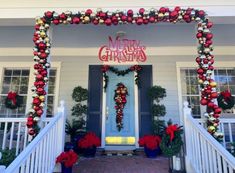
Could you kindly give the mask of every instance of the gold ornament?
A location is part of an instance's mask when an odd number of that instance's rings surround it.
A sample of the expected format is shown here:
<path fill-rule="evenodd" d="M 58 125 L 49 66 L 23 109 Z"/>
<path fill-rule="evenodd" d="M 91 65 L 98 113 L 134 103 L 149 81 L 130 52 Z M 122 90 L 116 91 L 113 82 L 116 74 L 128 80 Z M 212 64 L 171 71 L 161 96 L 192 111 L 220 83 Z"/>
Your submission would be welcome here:
<path fill-rule="evenodd" d="M 39 98 L 43 103 L 45 100 L 45 96 L 39 96 Z"/>
<path fill-rule="evenodd" d="M 40 37 L 44 38 L 46 35 L 47 34 L 43 31 L 41 32 L 40 33 Z"/>
<path fill-rule="evenodd" d="M 212 87 L 216 87 L 217 83 L 215 82 L 210 82 L 210 86 Z"/>
<path fill-rule="evenodd" d="M 164 15 L 163 13 L 159 13 L 158 16 L 159 17 L 161 18 L 165 16 Z"/>
<path fill-rule="evenodd" d="M 84 22 L 86 23 L 90 22 L 90 18 L 87 16 L 84 17 Z"/>
<path fill-rule="evenodd" d="M 209 126 L 208 129 L 209 134 L 210 133 L 214 133 L 216 129 L 215 128 L 214 126 Z"/>
<path fill-rule="evenodd" d="M 203 82 L 202 78 L 201 80 L 200 78 L 198 81 L 199 84 L 202 84 Z"/>

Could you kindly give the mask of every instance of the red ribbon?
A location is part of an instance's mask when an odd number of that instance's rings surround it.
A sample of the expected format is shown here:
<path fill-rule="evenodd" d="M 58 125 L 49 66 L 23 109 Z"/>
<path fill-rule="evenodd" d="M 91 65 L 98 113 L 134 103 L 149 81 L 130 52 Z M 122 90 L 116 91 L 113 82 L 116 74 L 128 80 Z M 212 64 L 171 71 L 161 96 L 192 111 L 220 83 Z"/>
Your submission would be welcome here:
<path fill-rule="evenodd" d="M 13 100 L 11 101 L 15 104 L 13 105 L 16 105 L 16 99 L 17 93 L 15 92 L 9 92 L 7 98 L 11 100 Z"/>
<path fill-rule="evenodd" d="M 232 95 L 231 94 L 228 90 L 221 92 L 221 94 L 223 97 L 225 101 L 229 101 Z"/>
<path fill-rule="evenodd" d="M 169 136 L 170 134 L 170 140 L 171 142 L 174 138 L 174 134 L 178 129 L 178 125 L 174 124 L 176 125 L 170 125 L 166 128 L 166 132 Z"/>

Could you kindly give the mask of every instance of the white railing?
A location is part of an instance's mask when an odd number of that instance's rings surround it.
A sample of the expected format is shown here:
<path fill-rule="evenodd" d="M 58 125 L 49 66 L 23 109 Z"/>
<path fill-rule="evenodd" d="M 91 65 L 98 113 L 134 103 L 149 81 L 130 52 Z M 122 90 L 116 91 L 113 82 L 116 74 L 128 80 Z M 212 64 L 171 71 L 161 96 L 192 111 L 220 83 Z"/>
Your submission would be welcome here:
<path fill-rule="evenodd" d="M 64 108 L 64 103 L 62 100 L 61 105 L 58 109 L 58 114 L 54 117 L 51 120 L 41 131 L 28 145 L 17 157 L 6 169 L 3 173 L 52 173 L 55 167 L 55 160 L 58 155 L 63 151 L 64 144 L 65 128 L 65 117 L 66 119 Z"/>
<path fill-rule="evenodd" d="M 225 148 L 230 149 L 231 147 L 231 143 L 235 142 L 235 118 L 220 118 L 219 126 L 219 130 L 224 134 L 224 137 L 222 143 Z M 202 124 L 203 127 L 206 127 L 206 120 L 204 119 L 196 119 L 198 120 L 200 124 Z"/>
<path fill-rule="evenodd" d="M 7 148 L 10 149 L 15 149 L 15 154 L 16 156 L 27 146 L 29 142 L 31 137 L 28 135 L 26 126 L 27 118 L 0 118 L 0 148 L 3 150 Z M 43 123 L 44 126 L 52 119 L 50 118 L 46 118 Z"/>
<path fill-rule="evenodd" d="M 198 121 L 194 119 L 191 115 L 191 110 L 188 106 L 188 102 L 184 102 L 184 125 L 185 131 L 186 153 L 186 169 L 187 173 L 235 173 L 235 158 L 217 141 L 205 130 L 205 128 L 200 125 Z"/>

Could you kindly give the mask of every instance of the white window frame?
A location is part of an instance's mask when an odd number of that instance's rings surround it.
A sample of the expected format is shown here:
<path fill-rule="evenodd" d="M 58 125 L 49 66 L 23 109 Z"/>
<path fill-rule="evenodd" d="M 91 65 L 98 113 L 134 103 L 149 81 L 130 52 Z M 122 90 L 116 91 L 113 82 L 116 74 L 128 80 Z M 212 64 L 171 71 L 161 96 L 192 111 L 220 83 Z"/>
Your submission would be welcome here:
<path fill-rule="evenodd" d="M 178 94 L 179 105 L 177 106 L 179 106 L 180 120 L 181 124 L 183 124 L 183 105 L 182 100 L 183 102 L 182 97 L 183 97 L 182 94 L 182 90 L 181 81 L 180 70 L 183 68 L 197 68 L 197 66 L 196 62 L 191 61 L 189 62 L 176 62 L 177 78 Z M 235 68 L 235 61 L 215 61 L 215 69 L 220 68 Z M 203 111 L 202 109 L 201 113 Z M 203 108 L 202 106 L 201 108 Z"/>
<path fill-rule="evenodd" d="M 27 93 L 26 110 L 26 114 L 31 107 L 32 101 L 32 94 L 31 87 L 32 87 L 35 80 L 35 78 L 34 71 L 35 73 L 34 64 L 36 63 L 32 62 L 1 62 L 0 65 L 0 83 L 2 83 L 4 68 L 26 68 L 30 70 L 29 76 L 28 89 Z M 51 62 L 51 68 L 55 68 L 56 70 L 55 94 L 54 103 L 54 114 L 58 113 L 57 112 L 57 110 L 59 95 L 60 75 L 61 63 L 62 62 Z"/>

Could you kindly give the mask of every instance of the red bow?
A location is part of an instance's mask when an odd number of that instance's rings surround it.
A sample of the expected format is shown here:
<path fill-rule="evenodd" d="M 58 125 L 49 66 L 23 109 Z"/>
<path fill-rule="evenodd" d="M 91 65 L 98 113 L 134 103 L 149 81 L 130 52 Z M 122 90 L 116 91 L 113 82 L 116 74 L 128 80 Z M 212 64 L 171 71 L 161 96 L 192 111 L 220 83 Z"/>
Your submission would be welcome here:
<path fill-rule="evenodd" d="M 11 100 L 13 100 L 11 101 L 15 104 L 13 105 L 16 105 L 16 99 L 17 93 L 15 92 L 9 92 L 7 98 Z"/>
<path fill-rule="evenodd" d="M 223 97 L 225 101 L 229 101 L 231 97 L 231 93 L 227 90 L 222 92 L 221 93 L 221 94 Z"/>
<path fill-rule="evenodd" d="M 174 134 L 178 129 L 178 125 L 174 124 L 176 125 L 170 125 L 166 128 L 166 132 L 169 136 L 170 134 L 170 140 L 171 142 L 174 138 Z"/>

